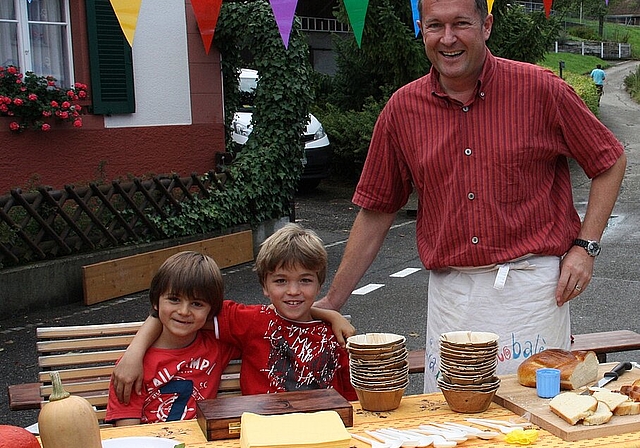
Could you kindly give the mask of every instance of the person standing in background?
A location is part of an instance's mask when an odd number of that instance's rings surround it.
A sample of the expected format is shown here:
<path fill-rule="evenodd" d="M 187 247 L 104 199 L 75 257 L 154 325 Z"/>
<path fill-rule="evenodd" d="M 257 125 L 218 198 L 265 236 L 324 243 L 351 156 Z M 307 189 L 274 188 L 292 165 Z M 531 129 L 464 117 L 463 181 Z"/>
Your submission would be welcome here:
<path fill-rule="evenodd" d="M 597 64 L 595 68 L 591 71 L 590 75 L 594 82 L 595 83 L 598 95 L 598 104 L 603 93 L 604 82 L 606 78 L 606 75 L 600 64 Z"/>

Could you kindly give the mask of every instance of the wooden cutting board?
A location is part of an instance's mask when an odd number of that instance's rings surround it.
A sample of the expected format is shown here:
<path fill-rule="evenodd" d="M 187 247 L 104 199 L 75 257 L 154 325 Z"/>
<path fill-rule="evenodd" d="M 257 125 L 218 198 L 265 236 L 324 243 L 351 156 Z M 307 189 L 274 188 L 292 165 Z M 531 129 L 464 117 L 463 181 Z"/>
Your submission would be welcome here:
<path fill-rule="evenodd" d="M 527 419 L 534 424 L 567 441 L 575 441 L 599 437 L 615 435 L 636 431 L 640 431 L 640 415 L 620 416 L 615 416 L 606 424 L 594 426 L 585 426 L 580 423 L 573 426 L 563 420 L 551 411 L 548 405 L 551 399 L 542 399 L 537 396 L 535 388 L 524 387 L 518 383 L 516 375 L 501 376 L 501 383 L 493 401 L 497 404 Z M 640 378 L 640 369 L 635 368 L 626 372 L 616 381 L 610 383 L 605 387 L 611 390 L 619 390 L 620 386 L 631 383 L 635 380 Z M 600 364 L 600 379 L 606 371 L 610 371 L 617 363 Z"/>
<path fill-rule="evenodd" d="M 262 415 L 277 415 L 298 412 L 314 412 L 324 410 L 333 410 L 337 412 L 346 427 L 353 427 L 353 406 L 334 389 L 317 389 L 300 391 L 238 396 L 221 397 L 197 401 L 197 420 L 208 441 L 240 437 L 240 424 L 242 412 L 250 412 Z"/>

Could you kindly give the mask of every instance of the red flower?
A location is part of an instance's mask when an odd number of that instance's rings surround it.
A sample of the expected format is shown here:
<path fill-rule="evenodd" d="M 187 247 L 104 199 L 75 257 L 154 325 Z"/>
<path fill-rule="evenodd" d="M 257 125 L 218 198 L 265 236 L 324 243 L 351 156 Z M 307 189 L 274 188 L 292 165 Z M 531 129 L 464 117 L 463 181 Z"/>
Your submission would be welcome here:
<path fill-rule="evenodd" d="M 46 117 L 50 117 L 52 115 L 51 111 L 45 110 L 43 110 L 42 113 L 43 116 Z"/>
<path fill-rule="evenodd" d="M 41 127 L 41 130 L 44 131 L 48 131 L 52 128 L 51 127 L 48 123 L 43 123 Z"/>
<path fill-rule="evenodd" d="M 28 95 L 28 99 L 31 101 L 37 101 L 38 98 L 36 94 L 34 93 L 32 93 Z"/>
<path fill-rule="evenodd" d="M 15 122 L 11 122 L 9 125 L 10 130 L 15 131 L 16 131 L 20 130 L 20 126 L 17 122 L 13 121 Z"/>
<path fill-rule="evenodd" d="M 78 92 L 78 96 L 81 98 L 86 98 L 87 96 L 87 92 L 83 90 L 82 90 Z"/>
<path fill-rule="evenodd" d="M 50 102 L 51 107 L 56 108 L 60 107 L 59 106 L 58 102 L 54 100 Z"/>
<path fill-rule="evenodd" d="M 7 68 L 7 72 L 11 74 L 16 74 L 18 72 L 16 67 L 14 66 L 10 66 Z"/>
<path fill-rule="evenodd" d="M 70 108 L 71 104 L 70 102 L 66 101 L 64 101 L 61 106 L 63 110 L 64 108 L 65 110 Z"/>
<path fill-rule="evenodd" d="M 23 104 L 23 100 L 20 98 L 16 98 L 13 100 L 13 104 L 17 106 L 22 106 Z"/>
<path fill-rule="evenodd" d="M 69 115 L 70 114 L 66 111 L 62 111 L 56 114 L 62 119 L 68 119 Z"/>
<path fill-rule="evenodd" d="M 83 123 L 81 118 L 76 118 L 73 123 L 73 126 L 76 127 L 82 127 Z"/>

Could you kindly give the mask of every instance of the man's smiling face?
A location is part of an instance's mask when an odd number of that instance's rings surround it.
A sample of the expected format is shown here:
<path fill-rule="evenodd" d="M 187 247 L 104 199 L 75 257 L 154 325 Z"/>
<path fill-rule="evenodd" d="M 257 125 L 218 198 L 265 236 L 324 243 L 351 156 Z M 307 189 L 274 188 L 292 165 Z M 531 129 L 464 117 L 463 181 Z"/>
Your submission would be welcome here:
<path fill-rule="evenodd" d="M 427 56 L 441 76 L 441 82 L 444 87 L 451 84 L 456 85 L 467 83 L 474 85 L 481 71 L 486 53 L 485 43 L 490 35 L 493 19 L 492 15 L 481 17 L 474 0 L 423 0 L 420 24 Z"/>

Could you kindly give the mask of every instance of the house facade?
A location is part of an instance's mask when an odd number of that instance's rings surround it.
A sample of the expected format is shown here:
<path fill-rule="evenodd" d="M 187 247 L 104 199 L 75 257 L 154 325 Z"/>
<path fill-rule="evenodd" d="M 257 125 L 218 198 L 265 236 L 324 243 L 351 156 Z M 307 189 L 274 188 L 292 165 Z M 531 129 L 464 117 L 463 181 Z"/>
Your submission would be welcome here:
<path fill-rule="evenodd" d="M 222 82 L 219 51 L 212 45 L 208 55 L 204 47 L 190 0 L 142 1 L 132 46 L 128 45 L 109 0 L 9 0 L 0 4 L 0 66 L 16 65 L 24 72 L 32 71 L 39 75 L 53 75 L 65 88 L 78 81 L 89 86 L 89 98 L 81 101 L 83 126 L 75 129 L 70 122 L 53 124 L 50 131 L 28 130 L 17 134 L 9 129 L 11 118 L 0 116 L 0 196 L 8 194 L 11 189 L 27 190 L 42 186 L 57 190 L 66 186 L 175 173 L 182 176 L 207 172 L 215 168 L 215 154 L 224 150 L 225 142 Z M 332 17 L 338 0 L 300 0 L 296 12 L 309 39 L 311 63 L 317 71 L 331 74 L 336 71 L 330 34 L 346 35 L 351 31 Z"/>
<path fill-rule="evenodd" d="M 206 54 L 189 0 L 142 1 L 132 48 L 127 45 L 109 0 L 10 0 L 0 5 L 0 66 L 15 65 L 42 75 L 52 74 L 68 86 L 77 81 L 89 86 L 89 98 L 81 102 L 84 111 L 82 128 L 75 128 L 69 123 L 54 124 L 49 132 L 31 129 L 17 134 L 9 129 L 10 117 L 0 117 L 0 197 L 14 188 L 27 189 L 43 185 L 57 190 L 68 184 L 78 184 L 169 173 L 184 175 L 207 172 L 215 167 L 215 152 L 224 151 L 223 95 L 219 52 L 214 47 Z"/>

